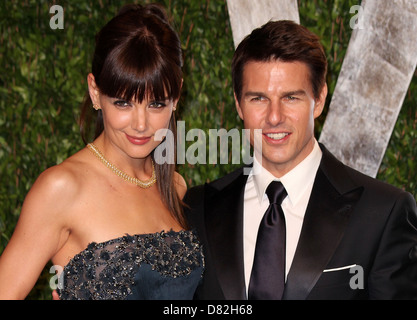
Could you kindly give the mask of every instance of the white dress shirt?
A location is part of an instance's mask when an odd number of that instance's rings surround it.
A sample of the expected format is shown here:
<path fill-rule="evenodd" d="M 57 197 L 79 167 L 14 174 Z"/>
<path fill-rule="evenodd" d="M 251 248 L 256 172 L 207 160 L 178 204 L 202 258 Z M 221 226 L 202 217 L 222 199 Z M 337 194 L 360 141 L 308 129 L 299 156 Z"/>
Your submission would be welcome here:
<path fill-rule="evenodd" d="M 249 175 L 245 188 L 244 203 L 244 263 L 246 287 L 248 289 L 254 257 L 258 229 L 263 216 L 269 205 L 269 201 L 265 192 L 269 184 L 274 180 L 282 182 L 288 194 L 281 204 L 285 216 L 286 224 L 286 277 L 290 268 L 295 253 L 303 222 L 304 216 L 308 203 L 315 178 L 321 160 L 322 152 L 316 140 L 314 147 L 311 153 L 298 165 L 284 176 L 279 179 L 274 176 L 268 171 L 261 166 L 254 156 L 253 170 Z"/>

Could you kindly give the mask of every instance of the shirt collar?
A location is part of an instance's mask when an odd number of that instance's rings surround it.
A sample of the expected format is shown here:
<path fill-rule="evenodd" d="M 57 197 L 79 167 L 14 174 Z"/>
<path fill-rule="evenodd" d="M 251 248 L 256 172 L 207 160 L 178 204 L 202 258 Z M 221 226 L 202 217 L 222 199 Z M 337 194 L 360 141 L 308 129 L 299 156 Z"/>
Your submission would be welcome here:
<path fill-rule="evenodd" d="M 301 162 L 294 168 L 282 177 L 278 179 L 271 173 L 261 166 L 254 156 L 254 163 L 252 172 L 257 172 L 253 175 L 254 183 L 260 205 L 264 198 L 266 189 L 271 182 L 275 180 L 277 181 L 281 181 L 287 191 L 288 197 L 292 204 L 295 205 L 300 199 L 305 189 L 311 184 L 312 184 L 315 178 L 317 170 L 320 164 L 322 153 L 317 141 L 315 139 L 315 143 L 312 152 Z"/>

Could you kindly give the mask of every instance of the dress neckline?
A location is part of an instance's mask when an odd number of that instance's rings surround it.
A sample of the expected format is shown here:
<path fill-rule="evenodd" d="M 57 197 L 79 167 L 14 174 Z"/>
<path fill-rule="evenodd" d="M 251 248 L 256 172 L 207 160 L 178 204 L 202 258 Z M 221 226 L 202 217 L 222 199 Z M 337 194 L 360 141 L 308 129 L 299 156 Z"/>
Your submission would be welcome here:
<path fill-rule="evenodd" d="M 160 238 L 172 236 L 183 236 L 187 234 L 192 234 L 195 232 L 192 230 L 188 230 L 182 229 L 178 231 L 174 231 L 173 228 L 167 231 L 163 230 L 155 232 L 145 233 L 130 234 L 126 233 L 125 235 L 106 240 L 99 242 L 94 242 L 96 241 L 89 242 L 87 246 L 82 250 L 73 256 L 63 268 L 64 270 L 79 257 L 84 253 L 89 250 L 100 247 L 104 247 L 111 244 L 124 241 L 125 240 L 129 240 L 148 237 L 151 238 Z"/>
<path fill-rule="evenodd" d="M 125 233 L 124 235 L 107 240 L 106 240 L 99 242 L 93 241 L 89 243 L 85 249 L 80 252 L 82 252 L 88 248 L 93 245 L 95 246 L 100 245 L 105 245 L 109 243 L 113 243 L 119 241 L 129 238 L 135 237 L 138 238 L 146 237 L 167 236 L 175 235 L 177 234 L 192 233 L 192 230 L 184 230 L 184 229 L 177 231 L 173 231 L 175 230 L 171 229 L 167 231 L 163 230 L 154 232 L 146 233 L 139 233 L 133 234 Z"/>

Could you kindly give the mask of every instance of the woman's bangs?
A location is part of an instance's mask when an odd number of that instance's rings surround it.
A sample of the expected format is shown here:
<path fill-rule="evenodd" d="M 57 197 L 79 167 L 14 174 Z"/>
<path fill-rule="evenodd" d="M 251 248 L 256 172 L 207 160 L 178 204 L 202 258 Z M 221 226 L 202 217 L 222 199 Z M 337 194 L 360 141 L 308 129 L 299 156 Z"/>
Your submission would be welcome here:
<path fill-rule="evenodd" d="M 128 101 L 137 101 L 140 103 L 145 99 L 154 100 L 178 99 L 180 92 L 181 74 L 169 72 L 168 63 L 155 52 L 150 52 L 144 48 L 133 50 L 135 54 L 114 54 L 119 59 L 107 59 L 102 71 L 100 78 L 106 80 L 102 83 L 98 84 L 101 92 L 109 97 L 118 98 Z M 181 73 L 180 67 L 178 72 Z"/>

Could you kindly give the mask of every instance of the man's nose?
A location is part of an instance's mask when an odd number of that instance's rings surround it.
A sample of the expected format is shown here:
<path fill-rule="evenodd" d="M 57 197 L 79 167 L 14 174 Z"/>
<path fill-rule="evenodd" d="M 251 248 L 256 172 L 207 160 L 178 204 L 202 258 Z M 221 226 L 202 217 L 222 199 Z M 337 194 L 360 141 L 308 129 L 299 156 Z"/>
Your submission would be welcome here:
<path fill-rule="evenodd" d="M 267 121 L 270 125 L 274 126 L 282 122 L 285 117 L 283 112 L 284 108 L 282 104 L 279 100 L 275 100 L 277 101 L 271 101 L 268 107 L 267 117 Z"/>

